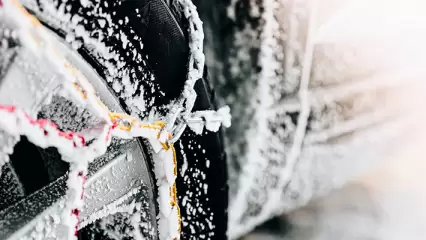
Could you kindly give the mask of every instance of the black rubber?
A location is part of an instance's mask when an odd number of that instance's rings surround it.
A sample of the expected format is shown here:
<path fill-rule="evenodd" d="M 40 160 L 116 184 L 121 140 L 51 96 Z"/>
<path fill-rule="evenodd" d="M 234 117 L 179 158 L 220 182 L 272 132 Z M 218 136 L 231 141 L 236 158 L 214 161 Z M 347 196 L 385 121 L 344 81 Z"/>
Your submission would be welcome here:
<path fill-rule="evenodd" d="M 202 135 L 195 135 L 192 130 L 186 129 L 181 138 L 176 145 L 179 161 L 179 169 L 182 168 L 183 160 L 182 151 L 188 160 L 188 169 L 184 174 L 191 178 L 179 177 L 177 181 L 177 187 L 180 193 L 179 196 L 180 203 L 187 202 L 191 202 L 188 206 L 183 206 L 182 216 L 187 225 L 183 227 L 183 239 L 194 240 L 202 239 L 200 236 L 205 236 L 205 239 L 227 239 L 228 199 L 228 182 L 227 161 L 224 149 L 223 142 L 222 130 L 216 133 L 204 131 Z M 214 92 L 210 87 L 207 81 L 207 71 L 205 71 L 205 76 L 196 83 L 195 88 L 197 94 L 197 99 L 194 107 L 194 111 L 210 109 L 212 110 L 216 109 L 214 96 Z M 203 208 L 205 212 L 199 212 L 193 213 L 192 209 L 199 206 Z M 207 184 L 207 192 L 199 183 Z"/>
<path fill-rule="evenodd" d="M 155 75 L 162 91 L 170 98 L 176 98 L 182 89 L 186 75 L 189 50 L 186 33 L 183 29 L 184 24 L 181 18 L 175 18 L 171 10 L 163 0 L 150 0 L 136 1 L 126 0 L 118 7 L 117 16 L 123 18 L 127 16 L 129 19 L 129 28 L 123 27 L 122 30 L 125 31 L 131 29 L 135 30 L 137 35 L 141 37 L 143 45 L 142 52 L 148 57 L 147 61 L 149 66 Z M 134 11 L 135 8 L 139 8 L 142 17 L 138 16 L 139 14 Z"/>

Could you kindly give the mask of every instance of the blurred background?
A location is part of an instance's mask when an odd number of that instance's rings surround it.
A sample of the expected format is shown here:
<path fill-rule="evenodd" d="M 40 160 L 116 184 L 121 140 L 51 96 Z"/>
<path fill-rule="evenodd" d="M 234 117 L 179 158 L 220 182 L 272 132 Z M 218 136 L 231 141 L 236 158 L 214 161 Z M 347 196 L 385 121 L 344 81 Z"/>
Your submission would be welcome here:
<path fill-rule="evenodd" d="M 420 0 L 231 0 L 197 1 L 206 32 L 205 47 L 211 78 L 216 89 L 218 102 L 232 106 L 233 126 L 226 132 L 230 179 L 229 236 L 234 239 L 254 240 L 259 239 L 323 240 L 357 239 L 426 239 L 425 172 L 425 115 L 422 110 L 426 104 L 425 83 L 426 71 L 424 57 L 426 53 L 426 2 Z"/>
<path fill-rule="evenodd" d="M 375 240 L 426 239 L 426 195 L 425 178 L 426 165 L 420 155 L 407 155 L 384 167 L 372 171 L 348 183 L 342 188 L 331 192 L 328 196 L 311 201 L 305 206 L 283 215 L 276 217 L 262 225 L 242 239 L 248 240 L 261 239 L 307 239 L 311 240 L 346 239 L 355 240 L 362 239 Z"/>

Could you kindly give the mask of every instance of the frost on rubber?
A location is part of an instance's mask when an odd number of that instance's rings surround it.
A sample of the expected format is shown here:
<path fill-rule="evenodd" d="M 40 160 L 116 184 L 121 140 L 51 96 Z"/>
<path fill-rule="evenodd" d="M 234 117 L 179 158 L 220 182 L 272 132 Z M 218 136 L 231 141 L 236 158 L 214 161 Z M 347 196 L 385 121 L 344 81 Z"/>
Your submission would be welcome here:
<path fill-rule="evenodd" d="M 179 239 L 181 232 L 181 218 L 177 198 L 179 191 L 176 187 L 177 167 L 176 153 L 172 141 L 177 118 L 184 127 L 189 119 L 196 96 L 193 86 L 203 76 L 204 60 L 202 43 L 203 39 L 201 23 L 194 6 L 190 1 L 181 1 L 185 16 L 189 22 L 190 63 L 188 77 L 182 94 L 176 101 L 167 106 L 171 109 L 179 109 L 171 114 L 161 116 L 157 113 L 150 116 L 146 122 L 141 122 L 145 109 L 139 104 L 144 104 L 143 100 L 133 95 L 134 93 L 143 94 L 145 89 L 141 86 L 130 82 L 125 70 L 118 70 L 126 65 L 120 62 L 120 58 L 100 41 L 87 34 L 81 25 L 75 24 L 80 20 L 85 21 L 77 16 L 69 21 L 65 21 L 68 17 L 65 13 L 59 21 L 52 20 L 48 14 L 44 15 L 47 20 L 54 21 L 51 25 L 64 24 L 63 28 L 73 28 L 76 35 L 66 36 L 75 47 L 82 43 L 95 48 L 94 52 L 115 60 L 114 64 L 106 60 L 102 62 L 114 76 L 122 79 L 112 81 L 112 86 L 115 91 L 119 92 L 128 105 L 135 107 L 134 117 L 121 113 L 112 113 L 97 97 L 94 89 L 84 75 L 63 57 L 55 44 L 55 40 L 31 14 L 30 16 L 17 1 L 9 0 L 4 2 L 5 11 L 0 11 L 1 17 L 12 20 L 16 26 L 13 32 L 17 37 L 19 44 L 55 70 L 62 77 L 55 92 L 49 92 L 43 104 L 50 103 L 52 94 L 57 94 L 75 103 L 79 106 L 86 109 L 98 118 L 97 123 L 81 132 L 63 132 L 54 124 L 47 120 L 41 119 L 35 120 L 18 107 L 11 105 L 3 105 L 1 113 L 3 117 L 0 126 L 9 135 L 17 139 L 22 135 L 27 137 L 33 143 L 43 148 L 50 147 L 56 147 L 64 160 L 70 163 L 69 177 L 67 183 L 68 188 L 61 218 L 60 224 L 67 228 L 66 238 L 71 239 L 75 238 L 79 223 L 79 214 L 83 203 L 84 189 L 88 164 L 96 158 L 105 153 L 112 137 L 130 139 L 137 137 L 147 138 L 154 154 L 154 170 L 159 191 L 158 198 L 160 209 L 158 216 L 159 235 L 161 240 Z M 192 117 L 200 118 L 202 115 L 207 123 L 206 128 L 212 131 L 217 131 L 221 123 L 230 126 L 229 109 L 223 109 L 217 114 L 212 111 L 194 113 Z M 125 36 L 121 35 L 121 41 L 126 45 Z M 55 11 L 47 5 L 43 6 L 50 11 Z M 215 115 L 219 117 L 219 122 L 213 119 Z M 153 121 L 157 118 L 166 121 Z M 6 149 L 5 153 L 11 152 Z"/>
<path fill-rule="evenodd" d="M 93 88 L 84 76 L 62 57 L 49 35 L 34 18 L 30 15 L 16 1 L 6 1 L 4 13 L 13 20 L 21 19 L 15 22 L 16 26 L 15 32 L 19 35 L 22 47 L 29 48 L 47 63 L 57 67 L 57 71 L 62 77 L 59 90 L 62 94 L 88 109 L 100 119 L 101 123 L 94 131 L 89 131 L 90 135 L 84 136 L 71 132 L 61 132 L 57 126 L 45 120 L 34 120 L 24 112 L 14 106 L 5 106 L 1 107 L 2 113 L 1 127 L 9 135 L 18 137 L 24 135 L 32 142 L 44 148 L 53 146 L 57 148 L 64 161 L 70 162 L 70 175 L 68 179 L 68 191 L 62 217 L 63 226 L 68 228 L 66 236 L 60 236 L 69 239 L 75 238 L 77 229 L 79 211 L 83 203 L 83 192 L 85 177 L 87 171 L 88 163 L 106 152 L 106 148 L 110 143 L 112 135 L 128 138 L 139 137 L 144 137 L 149 140 L 154 151 L 159 157 L 155 164 L 157 183 L 160 187 L 167 186 L 170 190 L 170 195 L 159 195 L 159 201 L 164 202 L 163 198 L 167 198 L 171 207 L 171 212 L 159 211 L 159 227 L 161 239 L 179 239 L 180 233 L 180 221 L 179 208 L 176 201 L 176 189 L 174 181 L 177 173 L 176 167 L 176 157 L 173 146 L 167 143 L 171 135 L 164 131 L 165 124 L 154 125 L 149 123 L 127 122 L 126 127 L 121 126 L 124 116 L 110 113 L 106 107 L 96 96 Z"/>

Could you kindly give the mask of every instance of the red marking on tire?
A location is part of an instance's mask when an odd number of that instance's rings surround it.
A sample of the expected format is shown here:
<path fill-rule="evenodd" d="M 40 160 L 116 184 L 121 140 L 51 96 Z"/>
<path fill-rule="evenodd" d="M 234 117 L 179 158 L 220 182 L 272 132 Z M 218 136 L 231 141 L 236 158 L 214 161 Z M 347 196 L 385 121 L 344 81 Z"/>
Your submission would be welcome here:
<path fill-rule="evenodd" d="M 75 231 L 74 235 L 77 236 L 78 234 L 78 225 L 80 221 L 79 215 L 80 211 L 79 209 L 73 209 L 71 213 L 71 214 L 76 216 L 77 220 L 77 223 L 75 227 Z M 84 195 L 84 188 L 87 177 L 85 176 L 83 172 L 79 172 L 78 175 L 78 176 L 83 178 L 82 185 L 82 190 L 81 197 L 79 198 L 83 199 Z"/>
<path fill-rule="evenodd" d="M 13 113 L 16 109 L 16 107 L 12 105 L 0 105 L 0 109 L 3 110 L 5 110 L 11 113 Z M 2 6 L 2 4 L 1 0 L 0 1 L 0 6 Z"/>

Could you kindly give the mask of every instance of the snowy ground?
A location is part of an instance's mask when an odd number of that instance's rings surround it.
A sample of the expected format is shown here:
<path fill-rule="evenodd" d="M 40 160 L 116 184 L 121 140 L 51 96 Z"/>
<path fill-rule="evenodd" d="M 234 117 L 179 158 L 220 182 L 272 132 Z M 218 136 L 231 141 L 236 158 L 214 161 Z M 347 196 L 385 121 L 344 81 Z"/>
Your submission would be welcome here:
<path fill-rule="evenodd" d="M 244 240 L 268 240 L 276 239 L 309 240 L 338 240 L 342 239 L 349 240 L 364 239 L 373 240 L 419 240 L 426 239 L 426 187 L 424 183 L 426 179 L 426 163 L 423 159 L 423 155 L 417 152 L 400 158 L 392 164 L 383 168 L 379 169 L 364 176 L 340 190 L 320 200 L 312 202 L 307 206 L 292 213 L 287 216 L 291 226 L 289 232 L 274 235 L 262 233 L 255 233 L 248 236 Z"/>

